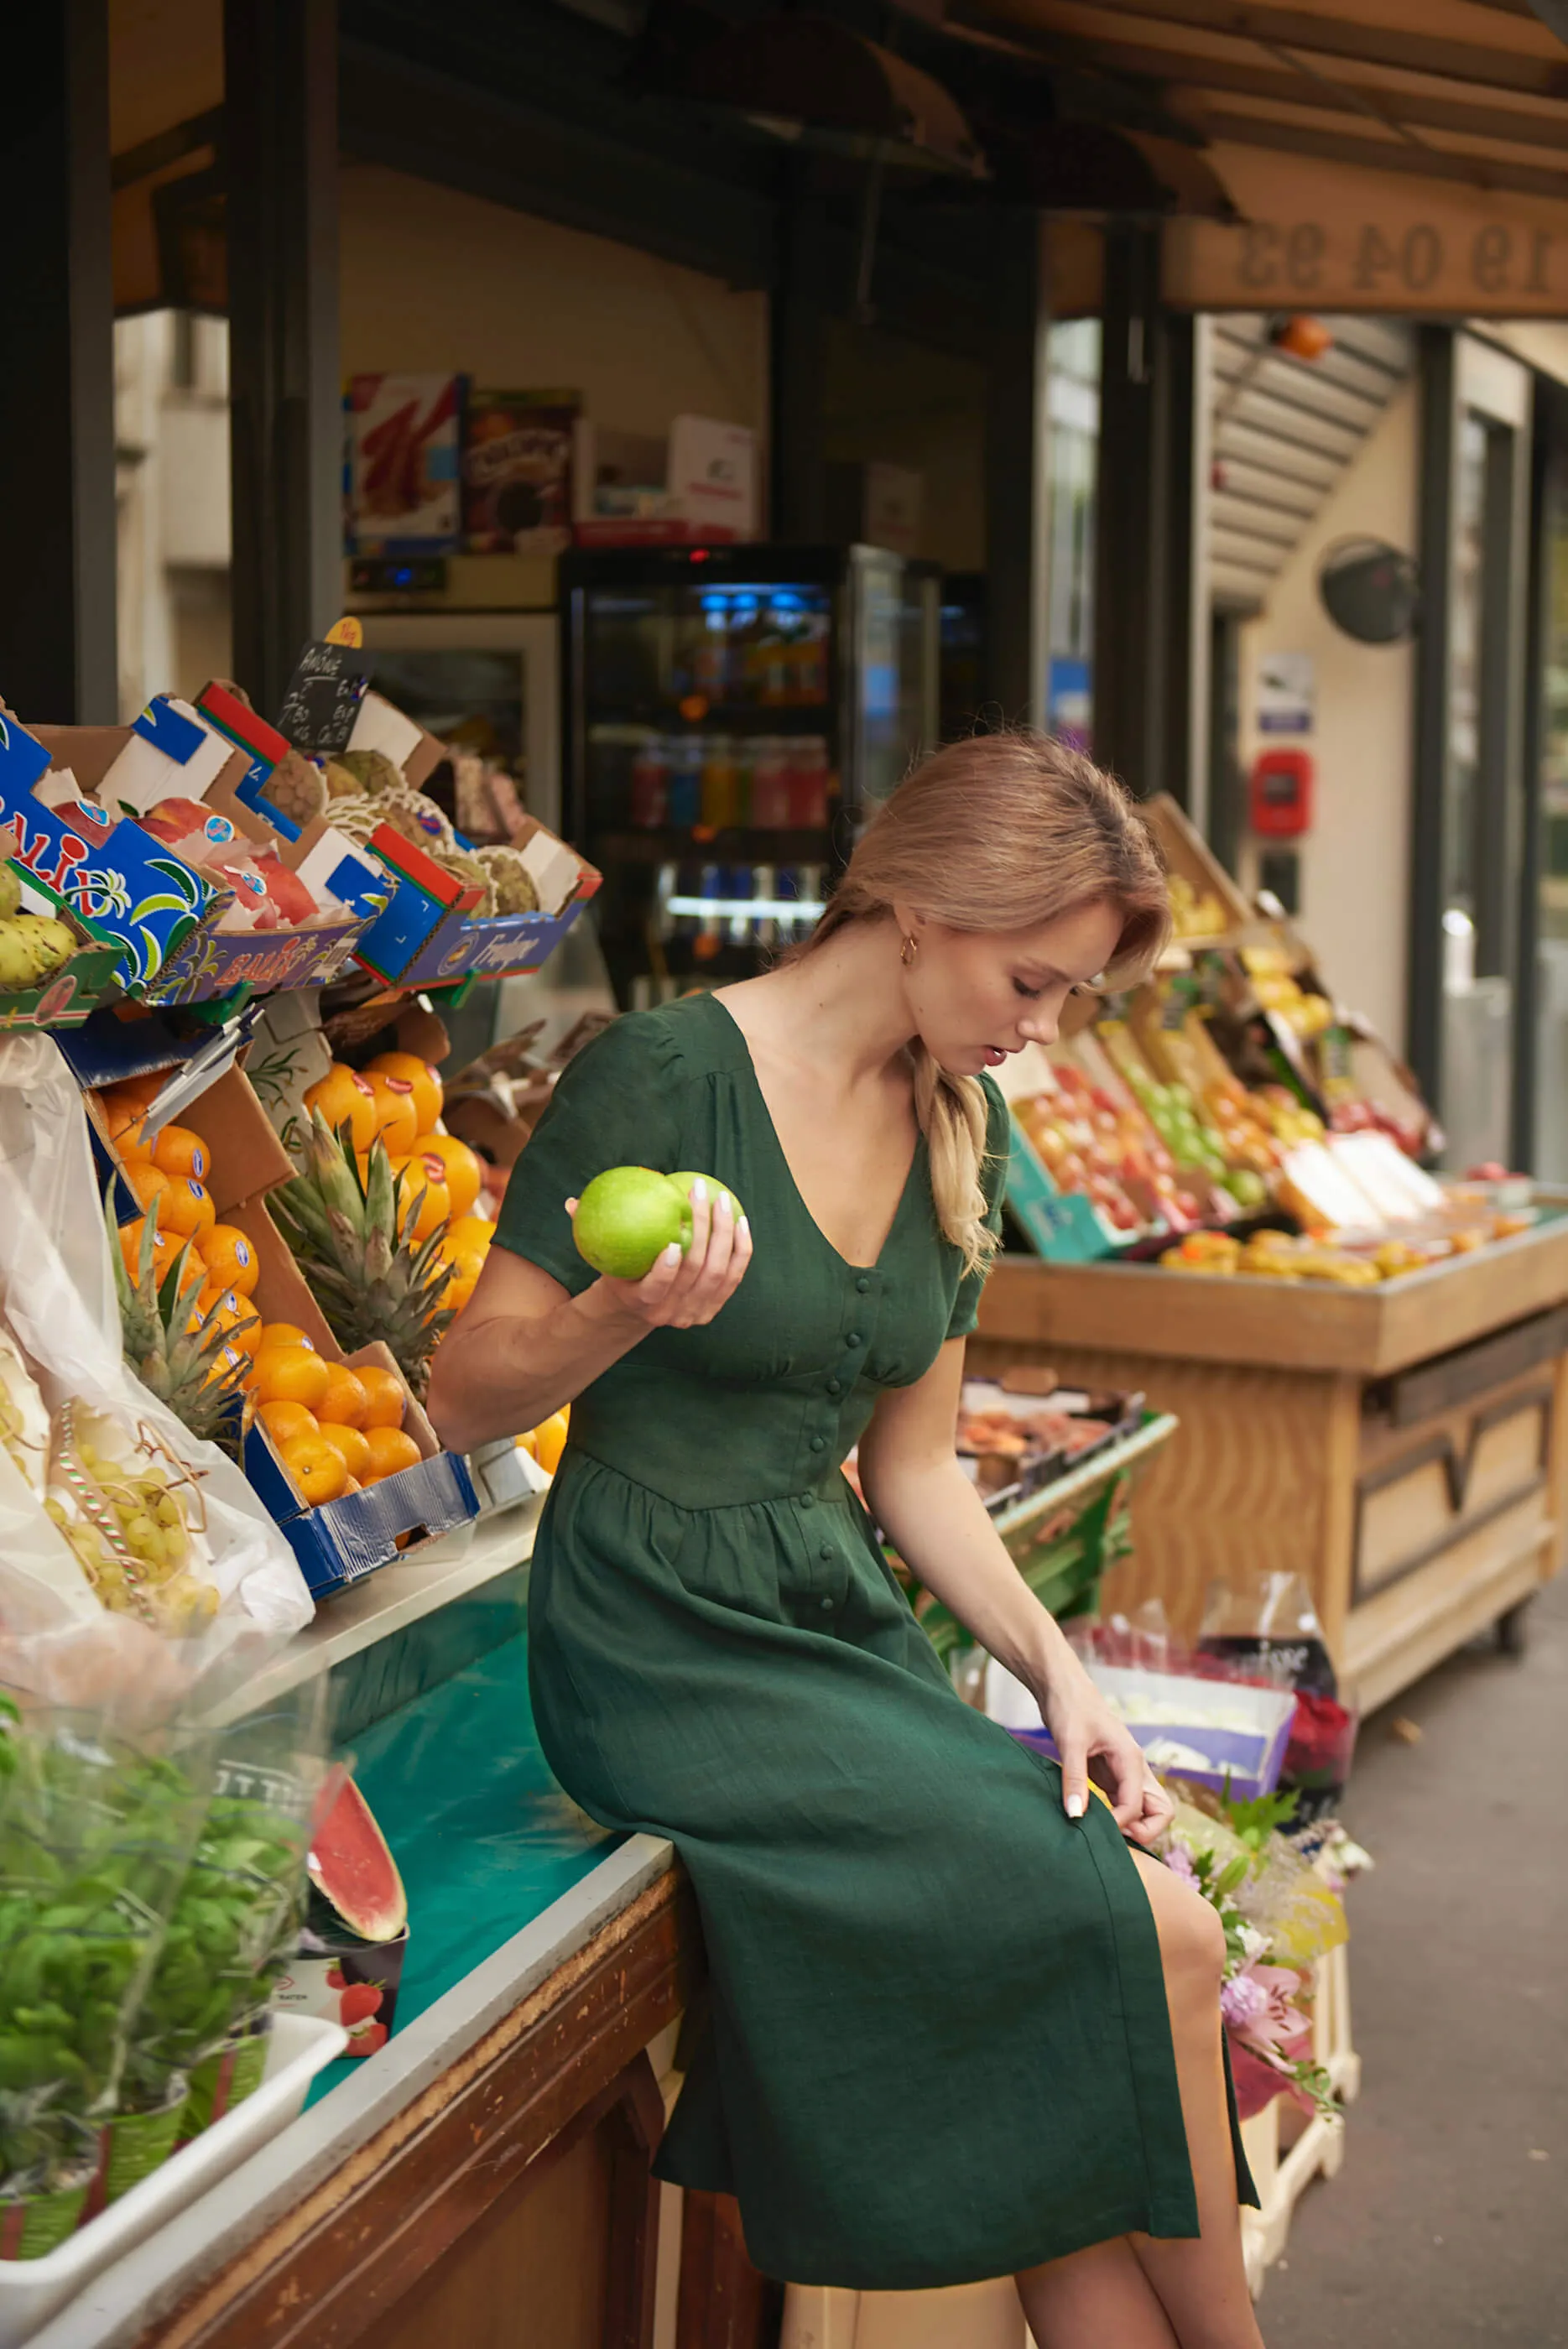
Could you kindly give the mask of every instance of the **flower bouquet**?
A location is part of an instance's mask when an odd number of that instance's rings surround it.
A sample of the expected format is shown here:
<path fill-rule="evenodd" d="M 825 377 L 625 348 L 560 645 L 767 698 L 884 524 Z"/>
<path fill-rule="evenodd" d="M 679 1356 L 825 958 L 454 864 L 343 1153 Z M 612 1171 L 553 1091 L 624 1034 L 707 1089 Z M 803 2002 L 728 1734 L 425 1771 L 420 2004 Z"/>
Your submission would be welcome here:
<path fill-rule="evenodd" d="M 1241 2116 L 1247 2119 L 1283 2092 L 1311 2113 L 1336 2114 L 1339 2108 L 1329 2076 L 1313 2055 L 1314 1974 L 1317 1961 L 1349 1937 L 1339 1888 L 1356 1862 L 1370 1864 L 1347 1839 L 1319 1832 L 1303 1849 L 1282 1832 L 1297 1809 L 1294 1792 L 1241 1802 L 1179 1785 L 1172 1785 L 1176 1810 L 1163 1847 L 1167 1864 L 1215 1908 L 1224 1928 L 1227 1955 L 1220 2001 Z"/>

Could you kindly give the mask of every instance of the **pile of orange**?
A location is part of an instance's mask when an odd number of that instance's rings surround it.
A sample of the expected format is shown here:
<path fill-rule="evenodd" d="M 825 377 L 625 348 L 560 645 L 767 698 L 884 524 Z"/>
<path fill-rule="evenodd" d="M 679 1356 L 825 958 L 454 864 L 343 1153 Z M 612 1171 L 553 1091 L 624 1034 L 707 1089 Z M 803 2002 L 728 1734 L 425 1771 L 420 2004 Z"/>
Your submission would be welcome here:
<path fill-rule="evenodd" d="M 564 1451 L 569 1432 L 570 1406 L 566 1405 L 558 1410 L 533 1430 L 516 1438 L 517 1446 L 529 1454 L 548 1475 L 554 1475 Z"/>
<path fill-rule="evenodd" d="M 212 1171 L 212 1153 L 201 1134 L 171 1123 L 149 1138 L 141 1123 L 148 1103 L 164 1081 L 161 1073 L 105 1089 L 99 1096 L 100 1109 L 120 1161 L 121 1172 L 143 1212 L 119 1229 L 120 1246 L 132 1279 L 138 1277 L 145 1223 L 151 1216 L 154 1230 L 153 1265 L 160 1282 L 189 1242 L 188 1281 L 195 1295 L 190 1320 L 192 1328 L 215 1315 L 226 1336 L 248 1353 L 260 1322 L 251 1300 L 261 1273 L 254 1242 L 236 1226 L 220 1222 L 205 1180 Z"/>
<path fill-rule="evenodd" d="M 358 1371 L 323 1358 L 294 1325 L 274 1324 L 262 1329 L 248 1381 L 255 1407 L 303 1498 L 312 1506 L 356 1492 L 417 1464 L 421 1456 L 417 1443 L 402 1427 L 406 1395 L 400 1381 L 391 1372 L 370 1365 Z"/>
<path fill-rule="evenodd" d="M 475 1210 L 483 1183 L 483 1164 L 469 1145 L 442 1128 L 443 1093 L 439 1072 L 415 1054 L 390 1050 L 375 1057 L 361 1072 L 337 1062 L 305 1095 L 306 1109 L 318 1109 L 335 1133 L 347 1123 L 363 1175 L 373 1141 L 382 1140 L 400 1185 L 400 1213 L 413 1206 L 412 1238 L 416 1244 L 439 1235 L 441 1255 L 454 1274 L 442 1295 L 442 1307 L 460 1312 L 472 1295 L 495 1227 Z"/>

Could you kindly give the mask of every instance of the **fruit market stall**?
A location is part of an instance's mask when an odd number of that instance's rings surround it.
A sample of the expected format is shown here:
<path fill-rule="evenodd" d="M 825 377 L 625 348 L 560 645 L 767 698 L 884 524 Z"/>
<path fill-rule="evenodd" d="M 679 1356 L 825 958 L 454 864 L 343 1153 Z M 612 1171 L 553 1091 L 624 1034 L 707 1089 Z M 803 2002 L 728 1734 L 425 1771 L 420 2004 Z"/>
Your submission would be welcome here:
<path fill-rule="evenodd" d="M 1568 1461 L 1568 1199 L 1493 1167 L 1469 1180 L 1435 1179 L 1419 1163 L 1439 1140 L 1405 1071 L 1334 1006 L 1289 929 L 1254 916 L 1175 813 L 1157 809 L 1178 885 L 1184 936 L 1163 970 L 1134 996 L 1082 1004 L 1080 1026 L 1048 1052 L 1020 1053 L 1004 1072 L 1014 1125 L 1007 1200 L 1016 1238 L 987 1288 L 970 1362 L 983 1372 L 1045 1355 L 1064 1380 L 1137 1390 L 1181 1422 L 1182 1440 L 1153 1464 L 1140 1497 L 1138 1557 L 1112 1580 L 1117 1605 L 1158 1596 L 1179 1630 L 1195 1632 L 1209 1584 L 1266 1565 L 1301 1573 L 1312 1591 L 1346 1689 L 1363 1708 L 1381 1702 L 1490 1623 L 1513 1636 L 1529 1597 L 1561 1564 Z"/>

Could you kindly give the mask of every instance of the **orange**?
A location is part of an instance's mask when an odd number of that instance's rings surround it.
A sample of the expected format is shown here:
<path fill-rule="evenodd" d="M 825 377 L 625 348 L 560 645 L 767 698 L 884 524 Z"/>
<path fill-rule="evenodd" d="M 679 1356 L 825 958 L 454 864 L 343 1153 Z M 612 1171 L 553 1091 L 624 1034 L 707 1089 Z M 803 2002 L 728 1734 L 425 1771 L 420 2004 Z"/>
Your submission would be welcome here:
<path fill-rule="evenodd" d="M 172 1178 L 187 1177 L 203 1183 L 211 1164 L 211 1155 L 202 1139 L 191 1130 L 175 1124 L 168 1124 L 161 1130 L 151 1147 L 151 1162 Z"/>
<path fill-rule="evenodd" d="M 257 1346 L 275 1347 L 295 1346 L 315 1351 L 314 1343 L 297 1325 L 285 1322 L 270 1322 L 265 1324 L 257 1338 Z"/>
<path fill-rule="evenodd" d="M 263 1344 L 256 1352 L 251 1385 L 258 1402 L 294 1401 L 315 1412 L 327 1388 L 328 1366 L 313 1350 L 298 1345 L 280 1346 Z"/>
<path fill-rule="evenodd" d="M 197 1319 L 207 1323 L 213 1319 L 228 1339 L 243 1351 L 249 1353 L 251 1341 L 260 1326 L 247 1300 L 241 1300 L 233 1291 L 223 1291 L 209 1287 L 202 1289 L 197 1298 L 194 1309 Z"/>
<path fill-rule="evenodd" d="M 341 1455 L 349 1476 L 355 1479 L 362 1478 L 369 1468 L 371 1455 L 368 1437 L 359 1430 L 323 1416 L 319 1419 L 318 1431 L 322 1440 L 331 1444 Z"/>
<path fill-rule="evenodd" d="M 200 1247 L 203 1261 L 214 1281 L 248 1299 L 254 1292 L 261 1271 L 254 1242 L 234 1226 L 215 1222 L 203 1237 Z"/>
<path fill-rule="evenodd" d="M 337 1498 L 345 1492 L 348 1473 L 341 1454 L 319 1435 L 300 1434 L 287 1440 L 280 1446 L 281 1455 L 302 1498 L 312 1507 Z"/>
<path fill-rule="evenodd" d="M 453 1216 L 448 1236 L 449 1248 L 455 1251 L 473 1247 L 487 1250 L 493 1237 L 496 1226 L 494 1223 L 484 1217 L 469 1214 Z"/>
<path fill-rule="evenodd" d="M 361 1423 L 365 1430 L 398 1430 L 401 1428 L 406 1399 L 403 1384 L 395 1372 L 372 1365 L 360 1368 L 356 1373 L 366 1398 L 364 1416 Z"/>
<path fill-rule="evenodd" d="M 415 1209 L 410 1238 L 417 1244 L 447 1224 L 450 1206 L 448 1190 L 438 1171 L 440 1164 L 417 1155 L 392 1159 L 393 1174 L 401 1178 L 397 1214 L 400 1229 L 411 1206 Z"/>
<path fill-rule="evenodd" d="M 119 1237 L 127 1268 L 133 1283 L 139 1278 L 142 1237 L 146 1216 L 140 1216 L 119 1226 Z M 174 1259 L 179 1245 L 172 1237 L 157 1232 L 156 1225 L 152 1260 L 156 1278 L 160 1284 Z"/>
<path fill-rule="evenodd" d="M 566 1443 L 569 1423 L 569 1409 L 564 1408 L 550 1415 L 533 1431 L 535 1456 L 545 1472 L 554 1475 Z"/>
<path fill-rule="evenodd" d="M 317 1423 L 313 1414 L 301 1404 L 285 1400 L 262 1403 L 256 1414 L 279 1445 L 299 1435 L 315 1435 L 317 1432 Z"/>
<path fill-rule="evenodd" d="M 317 1414 L 323 1421 L 329 1421 L 354 1429 L 363 1425 L 367 1403 L 365 1389 L 357 1374 L 344 1364 L 328 1362 L 328 1381 Z"/>
<path fill-rule="evenodd" d="M 158 1195 L 158 1216 L 161 1229 L 192 1237 L 212 1229 L 215 1222 L 215 1209 L 210 1195 L 201 1182 L 191 1178 L 165 1178 L 166 1188 Z M 139 1166 L 130 1170 L 133 1176 L 142 1171 Z"/>
<path fill-rule="evenodd" d="M 173 1232 L 177 1227 L 165 1212 L 165 1195 L 171 1187 L 170 1177 L 149 1162 L 135 1161 L 123 1167 L 123 1178 L 138 1199 L 144 1212 L 152 1208 L 161 1233 Z"/>
<path fill-rule="evenodd" d="M 99 1102 L 108 1133 L 126 1155 L 147 1155 L 148 1147 L 140 1133 L 141 1117 L 163 1084 L 165 1071 L 137 1079 L 131 1079 L 99 1090 Z M 121 1137 L 130 1137 L 129 1148 Z"/>
<path fill-rule="evenodd" d="M 376 1127 L 394 1161 L 411 1153 L 421 1127 L 411 1086 L 407 1079 L 392 1076 L 374 1076 L 369 1079 L 374 1101 Z"/>
<path fill-rule="evenodd" d="M 318 1109 L 335 1134 L 344 1123 L 349 1123 L 355 1151 L 367 1150 L 377 1131 L 377 1113 L 373 1093 L 368 1081 L 344 1064 L 333 1063 L 325 1076 L 305 1092 L 304 1102 L 307 1112 Z"/>
<path fill-rule="evenodd" d="M 366 1441 L 369 1457 L 368 1469 L 361 1475 L 361 1482 L 373 1483 L 417 1464 L 422 1456 L 413 1438 L 400 1430 L 377 1425 L 366 1430 Z"/>
<path fill-rule="evenodd" d="M 348 1477 L 344 1488 L 344 1496 L 351 1495 L 364 1490 L 363 1486 L 354 1475 L 350 1474 Z"/>
<path fill-rule="evenodd" d="M 452 1217 L 467 1218 L 480 1193 L 483 1171 L 482 1163 L 468 1144 L 452 1135 L 424 1132 L 415 1143 L 415 1154 L 441 1161 L 443 1170 L 441 1179 L 445 1182 L 450 1196 Z"/>
<path fill-rule="evenodd" d="M 228 1378 L 231 1372 L 237 1371 L 243 1372 L 249 1368 L 245 1355 L 231 1343 L 227 1343 L 220 1348 L 207 1374 L 205 1383 L 220 1382 Z"/>
<path fill-rule="evenodd" d="M 153 1164 L 154 1160 L 153 1143 L 147 1138 L 143 1123 L 140 1115 L 133 1115 L 112 1137 L 115 1151 L 122 1164 L 136 1163 Z"/>
<path fill-rule="evenodd" d="M 443 1112 L 443 1093 L 441 1080 L 434 1068 L 415 1054 L 394 1050 L 379 1054 L 367 1064 L 365 1072 L 373 1083 L 378 1076 L 401 1079 L 411 1086 L 421 1134 L 432 1130 Z"/>
<path fill-rule="evenodd" d="M 445 1260 L 452 1264 L 455 1275 L 440 1295 L 439 1309 L 461 1313 L 472 1298 L 479 1278 L 480 1267 L 472 1258 L 449 1258 Z"/>

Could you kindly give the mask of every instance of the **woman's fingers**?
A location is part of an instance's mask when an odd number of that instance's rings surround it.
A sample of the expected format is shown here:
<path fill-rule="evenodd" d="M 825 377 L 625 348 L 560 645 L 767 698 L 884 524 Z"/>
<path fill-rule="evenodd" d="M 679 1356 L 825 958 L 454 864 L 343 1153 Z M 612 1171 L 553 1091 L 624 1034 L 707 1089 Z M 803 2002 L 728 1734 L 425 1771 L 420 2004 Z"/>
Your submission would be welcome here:
<path fill-rule="evenodd" d="M 1126 1733 L 1101 1745 L 1096 1756 L 1110 1783 L 1106 1788 L 1117 1826 L 1128 1830 L 1142 1814 L 1147 1770 L 1141 1750 L 1130 1734 Z"/>
<path fill-rule="evenodd" d="M 1081 1819 L 1086 1812 L 1088 1800 L 1087 1757 L 1086 1740 L 1077 1729 L 1065 1729 L 1057 1740 L 1062 1772 L 1064 1807 L 1069 1818 Z"/>

